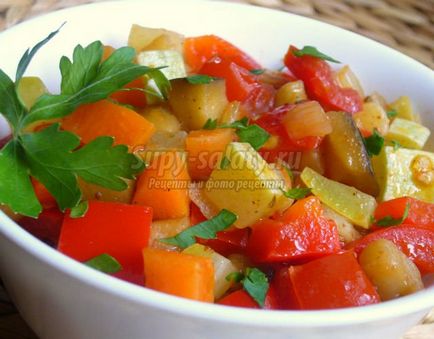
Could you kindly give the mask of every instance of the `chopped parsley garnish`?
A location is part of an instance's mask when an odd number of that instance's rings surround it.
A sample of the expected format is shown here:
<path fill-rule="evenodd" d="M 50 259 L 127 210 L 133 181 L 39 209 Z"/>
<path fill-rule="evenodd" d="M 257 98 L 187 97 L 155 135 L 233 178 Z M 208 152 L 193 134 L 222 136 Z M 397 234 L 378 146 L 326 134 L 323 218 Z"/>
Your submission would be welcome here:
<path fill-rule="evenodd" d="M 226 281 L 231 281 L 242 284 L 244 289 L 258 304 L 262 308 L 264 307 L 266 295 L 268 291 L 269 287 L 269 283 L 267 277 L 263 272 L 256 268 L 247 268 L 244 274 L 237 272 L 233 272 L 226 276 Z"/>
<path fill-rule="evenodd" d="M 13 134 L 11 139 L 0 151 L 0 204 L 6 204 L 16 213 L 36 218 L 42 210 L 29 177 L 34 177 L 46 187 L 56 200 L 61 210 L 71 208 L 75 214 L 80 215 L 85 212 L 84 205 L 75 209 L 81 200 L 82 195 L 77 181 L 78 177 L 88 182 L 114 190 L 121 191 L 127 188 L 126 179 L 132 179 L 145 168 L 143 162 L 128 151 L 128 147 L 121 145 L 113 146 L 113 137 L 99 137 L 80 148 L 80 138 L 72 133 L 60 130 L 59 124 L 54 124 L 38 132 L 27 132 L 25 128 L 36 122 L 61 118 L 70 114 L 80 105 L 95 102 L 106 98 L 133 80 L 145 74 L 155 81 L 161 93 L 167 93 L 168 81 L 160 70 L 139 65 L 134 62 L 135 52 L 133 48 L 127 47 L 119 48 L 103 61 L 103 44 L 98 40 L 85 47 L 78 45 L 74 50 L 72 60 L 64 56 L 60 59 L 61 81 L 61 94 L 45 94 L 38 98 L 34 105 L 28 110 L 18 98 L 16 85 L 24 74 L 28 65 L 38 50 L 57 34 L 57 29 L 33 48 L 26 51 L 20 61 L 16 74 L 16 83 L 11 80 L 6 73 L 0 70 L 0 110 L 9 123 Z"/>
<path fill-rule="evenodd" d="M 230 161 L 228 157 L 224 156 L 223 157 L 220 164 L 220 169 L 224 169 L 228 168 L 229 164 L 230 166 Z"/>
<path fill-rule="evenodd" d="M 231 226 L 238 219 L 237 215 L 223 208 L 214 218 L 208 220 L 186 229 L 175 236 L 170 238 L 160 239 L 161 242 L 172 245 L 182 248 L 186 248 L 195 243 L 197 237 L 204 239 L 216 239 L 216 233 L 224 230 Z"/>
<path fill-rule="evenodd" d="M 403 214 L 401 218 L 393 218 L 393 217 L 389 215 L 379 220 L 375 221 L 375 223 L 377 226 L 386 227 L 399 225 L 403 223 L 403 222 L 408 216 L 410 208 L 410 204 L 408 203 L 407 203 Z"/>
<path fill-rule="evenodd" d="M 389 119 L 396 117 L 398 114 L 398 112 L 394 109 L 392 109 L 386 112 L 386 113 Z"/>
<path fill-rule="evenodd" d="M 254 74 L 255 75 L 260 75 L 264 73 L 265 71 L 265 69 L 253 69 L 249 71 L 251 72 L 250 73 Z"/>
<path fill-rule="evenodd" d="M 384 138 L 380 135 L 376 129 L 374 129 L 374 131 L 372 135 L 366 138 L 364 138 L 364 143 L 368 154 L 371 158 L 374 155 L 379 155 L 384 144 Z"/>
<path fill-rule="evenodd" d="M 118 272 L 122 270 L 122 266 L 120 264 L 116 259 L 111 256 L 107 254 L 102 254 L 89 260 L 83 263 L 86 265 L 101 272 L 109 274 L 113 274 Z"/>
<path fill-rule="evenodd" d="M 203 129 L 208 130 L 212 130 L 217 128 L 217 119 L 211 119 L 209 118 L 206 122 L 204 126 L 203 125 Z"/>
<path fill-rule="evenodd" d="M 303 48 L 299 50 L 293 51 L 293 55 L 300 57 L 306 55 L 312 56 L 318 58 L 329 61 L 335 63 L 339 63 L 341 62 L 319 51 L 316 47 L 310 46 L 304 46 Z"/>
<path fill-rule="evenodd" d="M 217 80 L 217 78 L 206 75 L 203 75 L 199 74 L 197 75 L 193 75 L 186 77 L 187 82 L 194 85 L 197 84 L 208 84 L 215 80 Z"/>
<path fill-rule="evenodd" d="M 87 212 L 89 208 L 89 204 L 88 201 L 82 201 L 76 206 L 71 209 L 70 216 L 72 218 L 80 218 L 84 216 Z"/>
<path fill-rule="evenodd" d="M 391 141 L 393 148 L 393 150 L 396 151 L 403 146 L 398 142 L 399 141 L 393 140 Z"/>
<path fill-rule="evenodd" d="M 301 199 L 305 197 L 311 193 L 311 189 L 309 188 L 293 188 L 286 191 L 282 189 L 281 190 L 285 196 L 286 197 L 292 199 L 297 199 L 295 200 Z"/>

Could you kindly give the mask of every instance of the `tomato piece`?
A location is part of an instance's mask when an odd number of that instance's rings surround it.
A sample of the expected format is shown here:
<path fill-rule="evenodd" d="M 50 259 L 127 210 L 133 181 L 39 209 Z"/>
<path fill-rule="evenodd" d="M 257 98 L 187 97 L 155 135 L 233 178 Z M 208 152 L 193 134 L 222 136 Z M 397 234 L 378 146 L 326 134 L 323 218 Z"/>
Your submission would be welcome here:
<path fill-rule="evenodd" d="M 292 53 L 297 50 L 294 46 L 290 46 L 284 59 L 284 63 L 293 74 L 299 79 L 303 81 L 309 97 L 321 103 L 325 110 L 339 110 L 354 114 L 362 110 L 362 99 L 356 90 L 349 88 L 341 88 L 338 84 L 333 75 L 333 71 L 326 61 L 312 56 L 306 55 L 298 57 Z"/>
<path fill-rule="evenodd" d="M 211 248 L 215 251 L 226 257 L 232 254 L 237 253 L 244 253 L 246 249 L 249 237 L 249 231 L 248 227 L 243 229 L 236 229 L 224 231 L 217 232 L 217 236 L 216 239 L 202 239 L 198 238 L 198 242 L 203 245 L 207 246 Z"/>
<path fill-rule="evenodd" d="M 139 284 L 143 284 L 143 264 L 142 249 L 148 246 L 152 216 L 152 209 L 145 206 L 99 201 L 90 201 L 88 211 L 84 217 L 78 218 L 72 218 L 67 214 L 64 219 L 59 240 L 58 250 L 76 260 L 83 262 L 104 253 L 111 255 L 122 265 L 123 269 L 114 276 Z"/>
<path fill-rule="evenodd" d="M 192 37 L 186 38 L 184 42 L 184 55 L 186 62 L 189 67 L 191 72 L 195 73 L 199 71 L 204 64 L 217 57 L 231 60 L 236 64 L 248 70 L 259 69 L 261 68 L 260 64 L 258 63 L 251 57 L 237 47 L 225 40 L 215 35 L 203 35 L 205 36 Z"/>
<path fill-rule="evenodd" d="M 244 289 L 240 289 L 227 295 L 221 299 L 216 303 L 228 306 L 250 308 L 258 309 L 261 307 L 257 303 Z M 263 309 L 279 309 L 278 301 L 278 297 L 275 288 L 271 285 L 266 295 Z"/>
<path fill-rule="evenodd" d="M 59 239 L 62 224 L 64 217 L 64 213 L 60 212 L 58 208 L 51 208 L 49 209 L 44 209 L 40 214 L 37 219 L 29 217 L 23 217 L 18 221 L 21 226 L 30 233 L 42 241 L 46 243 L 51 246 L 56 247 Z"/>
<path fill-rule="evenodd" d="M 320 144 L 323 138 L 319 137 L 307 137 L 295 140 L 289 137 L 282 123 L 282 121 L 287 112 L 294 106 L 291 105 L 286 105 L 279 107 L 269 113 L 262 114 L 260 118 L 254 121 L 255 123 L 264 129 L 273 136 L 277 138 L 277 144 L 271 148 L 262 147 L 259 152 L 265 160 L 271 163 L 279 159 L 285 160 L 289 163 L 293 163 L 296 152 L 308 151 L 317 148 Z"/>
<path fill-rule="evenodd" d="M 391 241 L 408 257 L 413 261 L 420 271 L 421 274 L 434 273 L 434 230 L 422 228 L 404 224 L 399 226 L 385 228 L 371 233 L 347 245 L 347 248 L 354 248 L 354 251 L 358 254 L 371 242 L 378 239 L 386 239 Z"/>
<path fill-rule="evenodd" d="M 388 216 L 390 216 L 395 219 L 400 219 L 404 214 L 407 204 L 410 206 L 407 217 L 403 220 L 403 224 L 419 227 L 425 227 L 434 231 L 434 204 L 426 202 L 409 197 L 402 197 L 380 203 L 377 208 L 374 215 L 376 220 L 379 220 Z"/>
<path fill-rule="evenodd" d="M 373 304 L 380 302 L 380 298 L 374 287 L 362 269 L 352 251 L 348 251 L 342 253 L 330 255 L 310 262 L 300 266 L 293 266 L 289 268 L 289 273 L 294 292 L 301 309 L 326 309 L 359 306 Z"/>
<path fill-rule="evenodd" d="M 305 262 L 328 254 L 335 253 L 340 250 L 340 246 L 338 232 L 335 223 L 329 220 L 322 215 L 322 207 L 318 198 L 314 197 L 309 197 L 298 201 L 292 206 L 278 219 L 266 219 L 255 224 L 252 228 L 252 232 L 247 247 L 247 253 L 254 262 L 261 263 L 276 263 L 281 262 L 296 263 Z"/>

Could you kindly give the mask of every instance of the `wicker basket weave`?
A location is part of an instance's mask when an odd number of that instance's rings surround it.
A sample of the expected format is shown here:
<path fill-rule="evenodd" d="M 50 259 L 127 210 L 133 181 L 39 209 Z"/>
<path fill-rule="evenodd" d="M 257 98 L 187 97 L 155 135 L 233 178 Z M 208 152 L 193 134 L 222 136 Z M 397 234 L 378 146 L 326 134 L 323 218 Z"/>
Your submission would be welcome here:
<path fill-rule="evenodd" d="M 322 20 L 365 35 L 401 51 L 434 69 L 434 0 L 234 0 L 238 2 L 245 3 L 282 10 Z M 75 5 L 85 3 L 103 1 L 101 0 L 0 0 L 0 30 L 7 28 L 27 18 L 50 11 Z"/>
<path fill-rule="evenodd" d="M 434 69 L 434 0 L 226 0 L 237 2 L 278 9 L 318 19 L 365 35 L 401 51 Z M 0 31 L 12 26 L 28 18 L 55 10 L 85 3 L 105 1 L 103 0 L 0 0 Z M 9 339 L 37 339 L 21 319 L 2 288 L 0 280 L 0 338 Z M 428 316 L 404 335 L 403 339 L 434 339 L 434 310 Z"/>

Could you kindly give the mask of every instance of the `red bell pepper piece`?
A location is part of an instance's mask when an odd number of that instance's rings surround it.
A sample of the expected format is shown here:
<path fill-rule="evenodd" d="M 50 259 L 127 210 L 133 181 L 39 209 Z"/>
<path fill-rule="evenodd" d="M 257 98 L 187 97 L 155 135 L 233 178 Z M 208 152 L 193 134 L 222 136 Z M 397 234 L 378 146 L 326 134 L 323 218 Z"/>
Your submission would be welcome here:
<path fill-rule="evenodd" d="M 326 61 L 312 56 L 306 55 L 299 57 L 295 56 L 293 52 L 298 50 L 294 46 L 290 46 L 284 60 L 285 64 L 295 77 L 303 81 L 307 92 L 310 98 L 318 101 L 323 106 L 325 110 L 339 110 L 351 113 L 355 113 L 361 111 L 363 102 L 358 92 L 350 88 L 341 88 L 338 84 L 333 75 L 333 71 Z"/>
<path fill-rule="evenodd" d="M 189 67 L 191 72 L 194 73 L 198 72 L 204 64 L 215 58 L 228 59 L 247 70 L 260 69 L 261 67 L 256 61 L 244 52 L 229 42 L 215 35 L 205 35 L 202 36 L 186 38 L 184 42 L 184 55 L 186 62 Z"/>
<path fill-rule="evenodd" d="M 252 227 L 252 232 L 247 247 L 247 252 L 249 256 L 254 262 L 261 263 L 276 263 L 280 262 L 295 263 L 303 262 L 329 254 L 335 253 L 341 249 L 336 225 L 322 215 L 322 207 L 318 198 L 312 196 L 298 201 L 292 206 L 277 220 L 267 219 L 259 222 Z"/>
<path fill-rule="evenodd" d="M 139 284 L 143 284 L 143 264 L 142 249 L 148 246 L 152 216 L 152 208 L 138 205 L 130 205 L 119 203 L 96 201 L 90 201 L 88 211 L 84 217 L 72 219 L 69 215 L 65 216 L 61 231 L 58 250 L 63 253 L 79 261 L 83 262 L 104 253 L 111 255 L 122 265 L 123 269 L 116 276 L 125 280 Z"/>
<path fill-rule="evenodd" d="M 257 303 L 244 289 L 240 289 L 227 295 L 221 299 L 216 303 L 228 306 L 250 308 L 258 309 L 261 307 Z M 266 295 L 263 309 L 278 309 L 278 299 L 276 291 L 274 287 L 271 285 Z"/>
<path fill-rule="evenodd" d="M 408 257 L 413 261 L 420 271 L 421 274 L 434 273 L 434 231 L 432 230 L 403 224 L 399 226 L 385 228 L 371 233 L 347 245 L 347 248 L 354 248 L 354 251 L 358 254 L 371 242 L 378 239 L 386 239 L 391 241 Z"/>
<path fill-rule="evenodd" d="M 389 216 L 395 219 L 400 219 L 404 214 L 407 204 L 409 204 L 408 216 L 403 220 L 403 224 L 426 228 L 434 230 L 434 204 L 422 201 L 409 197 L 402 197 L 380 203 L 375 212 L 375 219 L 378 220 Z"/>
<path fill-rule="evenodd" d="M 64 217 L 64 214 L 57 208 L 44 209 L 40 214 L 37 219 L 29 217 L 23 217 L 18 221 L 21 226 L 30 233 L 42 241 L 53 247 L 57 247 L 58 242 L 61 228 Z"/>
<path fill-rule="evenodd" d="M 293 266 L 289 268 L 289 273 L 294 292 L 301 309 L 324 309 L 348 307 L 359 306 L 376 303 L 380 302 L 380 297 L 357 261 L 355 255 L 351 250 L 343 253 L 330 255 L 310 262 L 300 266 Z"/>
<path fill-rule="evenodd" d="M 273 110 L 272 112 L 263 114 L 259 119 L 255 120 L 255 123 L 272 135 L 278 137 L 278 142 L 276 146 L 270 149 L 262 147 L 259 152 L 264 159 L 271 163 L 276 161 L 277 159 L 281 159 L 291 163 L 294 161 L 295 152 L 299 152 L 311 150 L 317 148 L 320 144 L 323 138 L 319 137 L 307 137 L 300 139 L 291 139 L 288 135 L 282 124 L 282 120 L 286 114 L 293 106 L 291 105 L 284 105 Z"/>
<path fill-rule="evenodd" d="M 33 178 L 32 179 L 32 184 L 36 195 L 44 210 L 45 209 L 49 209 L 57 207 L 57 203 L 55 199 L 52 195 L 46 188 L 44 185 L 37 180 Z"/>
<path fill-rule="evenodd" d="M 278 268 L 275 273 L 273 277 L 272 285 L 275 287 L 278 301 L 279 309 L 294 310 L 299 310 L 300 308 L 299 302 L 294 292 L 294 289 L 291 280 L 289 272 L 289 266 L 283 266 L 282 268 Z"/>

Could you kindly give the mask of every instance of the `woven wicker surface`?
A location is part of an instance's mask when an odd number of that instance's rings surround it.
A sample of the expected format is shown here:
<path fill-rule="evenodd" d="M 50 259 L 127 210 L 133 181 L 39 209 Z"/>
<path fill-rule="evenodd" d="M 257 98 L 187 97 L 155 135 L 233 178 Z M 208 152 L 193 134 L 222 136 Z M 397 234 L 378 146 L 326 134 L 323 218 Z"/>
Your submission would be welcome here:
<path fill-rule="evenodd" d="M 277 9 L 315 18 L 365 35 L 401 51 L 434 69 L 434 0 L 232 0 L 232 1 Z M 12 26 L 28 18 L 59 9 L 86 3 L 105 1 L 103 0 L 0 0 L 0 31 Z M 0 283 L 0 339 L 37 339 L 27 327 L 9 300 Z M 404 335 L 404 339 L 427 339 L 434 338 L 434 311 Z"/>
<path fill-rule="evenodd" d="M 234 0 L 239 2 L 278 9 L 322 20 L 365 35 L 401 51 L 434 69 L 434 0 Z M 103 1 L 101 0 L 0 0 L 0 31 L 30 17 L 54 10 L 84 3 Z"/>

